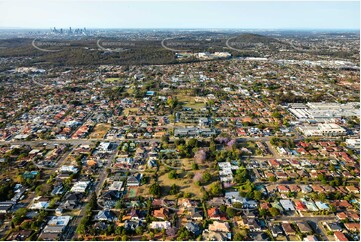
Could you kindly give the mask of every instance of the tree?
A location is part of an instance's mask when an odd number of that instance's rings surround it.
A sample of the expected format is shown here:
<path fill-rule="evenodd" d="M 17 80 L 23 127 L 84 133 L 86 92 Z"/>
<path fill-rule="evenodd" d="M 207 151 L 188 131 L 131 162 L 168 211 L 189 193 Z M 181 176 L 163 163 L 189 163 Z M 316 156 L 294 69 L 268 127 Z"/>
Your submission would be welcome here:
<path fill-rule="evenodd" d="M 262 193 L 259 191 L 254 191 L 253 198 L 256 200 L 261 200 L 262 198 Z"/>
<path fill-rule="evenodd" d="M 189 148 L 194 148 L 198 147 L 198 140 L 194 138 L 192 138 L 188 140 L 187 145 Z"/>
<path fill-rule="evenodd" d="M 12 223 L 14 223 L 16 225 L 20 224 L 25 216 L 27 212 L 27 209 L 25 208 L 19 208 L 14 214 L 12 221 Z"/>
<path fill-rule="evenodd" d="M 243 168 L 238 169 L 235 174 L 234 179 L 236 182 L 241 184 L 245 182 L 249 179 L 249 176 L 247 170 Z"/>
<path fill-rule="evenodd" d="M 236 210 L 231 207 L 229 207 L 226 209 L 226 213 L 229 218 L 233 218 L 236 214 Z"/>
<path fill-rule="evenodd" d="M 78 233 L 76 234 L 84 235 L 86 231 L 86 227 L 87 221 L 88 220 L 85 216 L 81 221 L 77 227 L 76 232 Z"/>
<path fill-rule="evenodd" d="M 318 196 L 318 197 L 322 202 L 326 200 L 327 197 L 325 193 L 320 193 Z"/>
<path fill-rule="evenodd" d="M 43 196 L 47 194 L 51 191 L 51 185 L 49 184 L 43 183 L 45 184 L 42 184 L 36 187 L 35 192 L 36 190 L 36 195 L 39 196 Z"/>
<path fill-rule="evenodd" d="M 337 210 L 335 206 L 334 205 L 330 205 L 329 208 L 330 208 L 330 212 L 335 213 Z"/>
<path fill-rule="evenodd" d="M 322 182 L 326 181 L 326 178 L 324 174 L 319 174 L 318 176 L 317 174 L 317 179 Z"/>
<path fill-rule="evenodd" d="M 225 211 L 226 213 L 227 206 L 223 204 L 221 206 L 220 204 L 219 210 L 224 213 Z"/>
<path fill-rule="evenodd" d="M 177 177 L 177 172 L 175 170 L 171 170 L 168 174 L 168 178 L 171 179 L 176 179 Z"/>
<path fill-rule="evenodd" d="M 277 180 L 275 176 L 271 176 L 270 178 L 269 176 L 269 181 L 272 182 L 276 182 Z"/>
<path fill-rule="evenodd" d="M 202 179 L 205 183 L 209 183 L 207 182 L 211 181 L 212 177 L 210 173 L 207 172 L 203 174 Z"/>
<path fill-rule="evenodd" d="M 143 234 L 143 227 L 142 226 L 138 226 L 136 229 L 136 231 L 135 231 L 137 235 L 139 235 Z"/>
<path fill-rule="evenodd" d="M 90 197 L 88 204 L 86 206 L 86 213 L 89 214 L 93 211 L 92 210 L 96 209 L 97 205 L 97 196 L 95 192 L 93 192 Z"/>
<path fill-rule="evenodd" d="M 161 194 L 161 186 L 160 188 L 159 184 L 155 183 L 151 185 L 149 189 L 150 194 L 155 195 L 153 196 L 159 197 Z"/>
<path fill-rule="evenodd" d="M 265 209 L 260 209 L 259 211 L 259 215 L 264 218 L 265 217 L 267 216 L 267 210 Z"/>
<path fill-rule="evenodd" d="M 198 164 L 194 163 L 192 165 L 192 170 L 198 170 L 199 168 Z"/>
<path fill-rule="evenodd" d="M 121 235 L 123 230 L 123 227 L 117 226 L 115 230 L 115 235 Z"/>
<path fill-rule="evenodd" d="M 26 215 L 28 210 L 25 208 L 19 208 L 14 214 L 15 218 L 16 217 L 22 218 L 26 216 L 24 215 Z"/>
<path fill-rule="evenodd" d="M 280 213 L 278 209 L 274 207 L 273 207 L 269 209 L 269 211 L 272 217 L 275 217 L 279 215 Z"/>
<path fill-rule="evenodd" d="M 234 236 L 233 241 L 244 241 L 245 239 L 245 237 L 240 233 L 236 233 Z"/>
<path fill-rule="evenodd" d="M 219 181 L 216 182 L 212 184 L 211 183 L 210 190 L 211 191 L 209 191 L 211 195 L 216 196 L 216 195 L 220 195 L 222 191 L 221 185 Z"/>
<path fill-rule="evenodd" d="M 175 195 L 178 194 L 180 189 L 179 186 L 178 186 L 175 184 L 174 183 L 171 187 L 170 192 L 171 195 Z"/>
<path fill-rule="evenodd" d="M 281 118 L 281 114 L 277 111 L 275 111 L 272 113 L 272 117 L 277 118 Z"/>

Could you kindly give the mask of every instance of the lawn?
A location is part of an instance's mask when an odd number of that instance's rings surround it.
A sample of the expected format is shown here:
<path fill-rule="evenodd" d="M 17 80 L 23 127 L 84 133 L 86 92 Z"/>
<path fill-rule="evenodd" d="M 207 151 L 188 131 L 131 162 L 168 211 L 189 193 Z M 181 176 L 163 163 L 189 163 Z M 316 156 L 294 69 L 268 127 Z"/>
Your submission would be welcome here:
<path fill-rule="evenodd" d="M 162 197 L 169 199 L 175 199 L 177 195 L 165 195 L 169 194 L 170 188 L 173 184 L 175 184 L 180 187 L 180 193 L 189 193 L 192 198 L 198 199 L 202 198 L 202 194 L 199 186 L 196 185 L 193 180 L 194 174 L 198 173 L 203 174 L 207 169 L 212 175 L 212 172 L 206 168 L 210 167 L 206 164 L 199 164 L 199 170 L 192 170 L 192 164 L 194 160 L 185 158 L 177 160 L 182 164 L 178 166 L 184 170 L 177 170 L 178 175 L 179 174 L 177 179 L 170 179 L 168 176 L 169 171 L 167 171 L 168 168 L 162 164 L 160 165 L 158 173 L 159 175 L 157 183 L 162 187 Z M 152 177 L 149 184 L 143 185 L 139 187 L 137 195 L 145 197 L 149 197 L 149 187 L 154 181 Z M 219 180 L 216 174 L 209 183 L 205 184 L 206 188 L 214 182 Z M 147 172 L 143 173 L 149 176 L 154 175 L 154 172 L 145 171 Z"/>
<path fill-rule="evenodd" d="M 162 186 L 164 191 L 164 194 L 168 194 L 170 189 L 171 185 L 175 184 L 180 187 L 180 192 L 192 194 L 190 195 L 194 198 L 201 198 L 201 196 L 200 187 L 195 184 L 193 180 L 193 174 L 198 171 L 192 171 L 191 168 L 191 164 L 192 164 L 191 160 L 187 159 L 181 159 L 182 167 L 185 171 L 179 170 L 177 170 L 178 175 L 178 179 L 171 179 L 167 176 L 169 172 L 166 172 L 166 169 L 164 165 L 161 165 L 159 172 L 160 175 L 158 179 L 158 184 Z M 173 199 L 177 196 L 173 195 L 168 195 L 164 197 L 169 199 Z"/>
<path fill-rule="evenodd" d="M 119 81 L 122 79 L 118 78 L 107 78 L 103 81 L 108 82 L 112 82 Z"/>
<path fill-rule="evenodd" d="M 124 115 L 128 116 L 130 112 L 137 112 L 138 110 L 138 108 L 125 108 L 123 112 L 124 114 Z"/>
<path fill-rule="evenodd" d="M 187 172 L 180 173 L 178 170 L 179 178 L 175 179 L 169 179 L 168 177 L 168 173 L 163 174 L 163 175 L 158 178 L 158 184 L 162 186 L 163 188 L 163 193 L 168 194 L 170 189 L 171 185 L 175 184 L 180 187 L 180 192 L 192 194 L 190 195 L 194 198 L 201 198 L 200 196 L 201 192 L 200 191 L 200 187 L 194 184 L 192 177 L 188 175 L 187 177 Z M 173 199 L 177 196 L 173 195 L 166 195 L 168 196 L 164 196 L 165 198 L 169 199 Z"/>
<path fill-rule="evenodd" d="M 97 124 L 94 129 L 92 133 L 89 136 L 90 139 L 100 139 L 104 137 L 109 130 L 111 126 L 110 124 Z"/>
<path fill-rule="evenodd" d="M 194 99 L 194 97 L 189 96 L 181 94 L 179 95 L 177 95 L 178 100 L 184 104 L 183 106 L 192 108 L 196 110 L 200 110 L 201 108 L 205 107 L 205 104 L 203 103 L 196 103 Z"/>

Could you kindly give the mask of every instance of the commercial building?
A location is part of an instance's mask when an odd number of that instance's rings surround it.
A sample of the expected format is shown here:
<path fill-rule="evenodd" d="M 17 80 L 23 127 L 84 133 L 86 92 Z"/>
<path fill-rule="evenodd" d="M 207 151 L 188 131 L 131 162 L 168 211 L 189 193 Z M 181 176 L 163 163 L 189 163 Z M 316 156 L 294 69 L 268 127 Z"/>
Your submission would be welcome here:
<path fill-rule="evenodd" d="M 327 123 L 323 124 L 313 125 L 308 125 L 300 126 L 299 129 L 305 136 L 335 136 L 346 135 L 346 130 L 340 126 L 336 124 L 332 123 Z"/>

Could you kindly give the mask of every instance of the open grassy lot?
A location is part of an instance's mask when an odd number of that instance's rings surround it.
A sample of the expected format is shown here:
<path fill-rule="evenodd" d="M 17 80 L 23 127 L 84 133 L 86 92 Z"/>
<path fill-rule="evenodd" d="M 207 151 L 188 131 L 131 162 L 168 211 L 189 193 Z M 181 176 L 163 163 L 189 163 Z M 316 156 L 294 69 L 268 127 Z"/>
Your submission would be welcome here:
<path fill-rule="evenodd" d="M 122 79 L 118 78 L 107 78 L 103 81 L 108 82 L 112 82 L 119 81 Z"/>
<path fill-rule="evenodd" d="M 137 112 L 138 110 L 138 108 L 127 108 L 125 109 L 124 109 L 123 113 L 125 114 L 123 115 L 127 115 L 125 116 L 129 115 L 130 112 Z"/>
<path fill-rule="evenodd" d="M 201 108 L 205 107 L 205 103 L 196 103 L 194 99 L 194 97 L 185 95 L 184 94 L 181 94 L 177 95 L 178 100 L 184 104 L 184 106 L 192 108 L 196 110 L 200 110 Z"/>
<path fill-rule="evenodd" d="M 162 188 L 162 197 L 169 199 L 175 199 L 177 195 L 171 195 L 169 194 L 171 186 L 175 183 L 180 189 L 180 193 L 188 193 L 191 198 L 199 199 L 202 198 L 203 193 L 201 191 L 201 187 L 195 184 L 194 175 L 197 174 L 203 175 L 207 170 L 212 176 L 212 180 L 202 185 L 207 189 L 208 189 L 211 184 L 219 180 L 217 171 L 213 171 L 209 169 L 209 164 L 198 164 L 199 168 L 198 170 L 192 170 L 192 166 L 194 159 L 183 158 L 185 159 L 178 159 L 177 162 L 167 162 L 161 163 L 158 172 L 158 183 Z M 150 197 L 149 190 L 150 185 L 154 183 L 154 178 L 150 178 L 150 183 L 143 185 L 139 187 L 137 196 Z M 172 179 L 167 176 L 173 169 L 169 168 L 174 164 L 176 168 L 177 175 L 177 179 Z M 151 177 L 155 174 L 155 170 L 151 171 L 147 169 L 144 173 L 145 176 Z"/>
<path fill-rule="evenodd" d="M 158 179 L 158 183 L 163 187 L 163 193 L 165 194 L 169 194 L 170 188 L 173 184 L 175 184 L 180 187 L 180 192 L 186 193 L 190 194 L 192 198 L 196 198 L 200 199 L 201 192 L 200 191 L 200 187 L 196 185 L 193 181 L 193 175 L 186 171 L 182 172 L 183 171 L 177 171 L 178 177 L 179 178 L 174 179 L 170 179 L 168 176 L 168 172 L 164 172 Z M 173 199 L 177 196 L 173 195 L 168 195 L 164 197 L 169 199 Z M 160 171 L 165 170 L 165 168 L 161 166 Z"/>
<path fill-rule="evenodd" d="M 92 133 L 89 136 L 89 138 L 94 139 L 99 139 L 104 137 L 110 128 L 112 126 L 109 124 L 97 124 L 94 129 Z"/>
<path fill-rule="evenodd" d="M 197 173 L 202 174 L 206 172 L 206 166 L 200 164 L 198 170 L 192 170 L 193 159 L 180 159 L 181 166 L 182 170 L 176 170 L 177 174 L 177 179 L 170 179 L 168 175 L 170 171 L 165 165 L 161 165 L 158 172 L 159 176 L 158 179 L 158 183 L 162 186 L 164 191 L 163 194 L 169 194 L 170 188 L 175 183 L 180 189 L 180 193 L 188 193 L 192 198 L 199 199 L 202 197 L 201 186 L 196 185 L 194 179 L 194 175 Z M 206 188 L 215 181 L 219 179 L 218 178 L 215 173 L 214 179 L 206 184 L 204 184 L 205 188 Z M 167 195 L 166 198 L 170 199 L 174 199 L 177 195 Z"/>

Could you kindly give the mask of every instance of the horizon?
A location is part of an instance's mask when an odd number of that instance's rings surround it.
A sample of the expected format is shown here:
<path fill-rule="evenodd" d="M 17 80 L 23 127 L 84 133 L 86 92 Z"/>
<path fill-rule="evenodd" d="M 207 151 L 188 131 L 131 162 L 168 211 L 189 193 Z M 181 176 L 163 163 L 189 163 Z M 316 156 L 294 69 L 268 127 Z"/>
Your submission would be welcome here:
<path fill-rule="evenodd" d="M 307 28 L 278 28 L 280 29 L 272 28 L 267 29 L 263 28 L 169 28 L 163 27 L 165 28 L 147 27 L 146 28 L 140 27 L 126 28 L 118 27 L 120 28 L 112 27 L 70 27 L 72 26 L 66 27 L 58 27 L 54 27 L 42 28 L 37 28 L 15 27 L 0 27 L 0 31 L 3 30 L 41 30 L 46 31 L 44 30 L 61 29 L 66 30 L 70 28 L 72 29 L 76 29 L 99 30 L 192 30 L 196 31 L 199 30 L 206 31 L 221 30 L 226 31 L 230 30 L 235 31 L 266 31 L 270 32 L 277 31 L 332 31 L 360 32 L 360 29 L 350 28 Z"/>
<path fill-rule="evenodd" d="M 139 1 L 131 2 L 125 1 L 105 2 L 95 1 L 51 1 L 47 2 L 43 0 L 28 2 L 6 0 L 0 2 L 0 8 L 5 9 L 0 16 L 0 29 L 49 29 L 54 27 L 67 29 L 70 25 L 74 28 L 101 29 L 223 29 L 240 30 L 244 29 L 265 30 L 360 30 L 360 1 L 347 1 L 295 2 L 225 1 L 221 2 L 191 1 L 184 2 L 172 1 Z"/>

